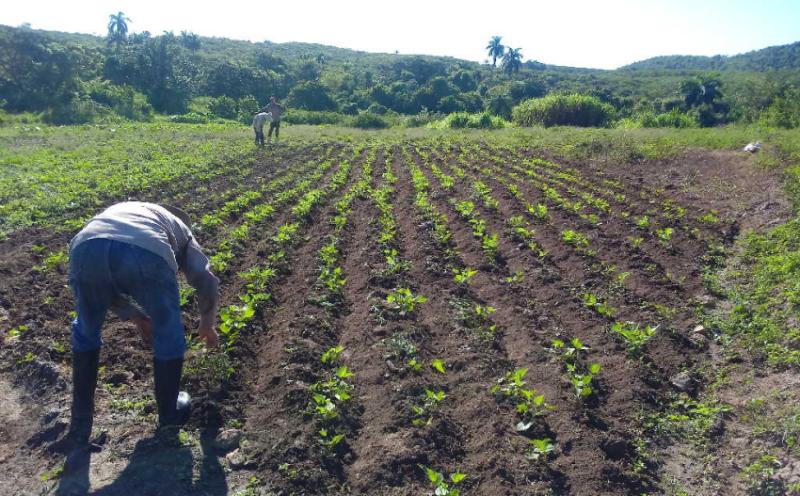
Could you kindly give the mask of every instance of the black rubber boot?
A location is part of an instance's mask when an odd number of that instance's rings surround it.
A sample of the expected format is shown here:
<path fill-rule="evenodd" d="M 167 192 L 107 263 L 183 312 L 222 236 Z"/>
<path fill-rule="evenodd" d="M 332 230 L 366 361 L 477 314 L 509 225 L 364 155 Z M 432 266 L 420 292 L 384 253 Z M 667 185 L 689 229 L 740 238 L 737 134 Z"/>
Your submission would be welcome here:
<path fill-rule="evenodd" d="M 159 418 L 159 427 L 176 426 L 184 425 L 188 420 L 191 409 L 191 399 L 187 392 L 179 391 L 179 386 L 182 373 L 183 358 L 164 361 L 154 360 L 154 372 L 155 394 Z"/>
<path fill-rule="evenodd" d="M 70 429 L 67 437 L 74 443 L 79 444 L 88 444 L 92 429 L 94 410 L 95 393 L 97 382 L 100 349 L 88 352 L 73 352 L 72 369 L 73 386 Z"/>

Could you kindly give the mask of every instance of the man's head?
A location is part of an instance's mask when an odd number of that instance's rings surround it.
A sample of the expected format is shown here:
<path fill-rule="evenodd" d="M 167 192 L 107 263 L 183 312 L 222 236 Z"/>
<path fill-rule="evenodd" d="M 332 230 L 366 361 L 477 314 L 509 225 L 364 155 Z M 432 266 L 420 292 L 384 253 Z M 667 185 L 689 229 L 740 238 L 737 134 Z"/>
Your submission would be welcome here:
<path fill-rule="evenodd" d="M 270 98 L 270 102 L 272 103 L 276 103 L 276 97 L 272 96 Z"/>

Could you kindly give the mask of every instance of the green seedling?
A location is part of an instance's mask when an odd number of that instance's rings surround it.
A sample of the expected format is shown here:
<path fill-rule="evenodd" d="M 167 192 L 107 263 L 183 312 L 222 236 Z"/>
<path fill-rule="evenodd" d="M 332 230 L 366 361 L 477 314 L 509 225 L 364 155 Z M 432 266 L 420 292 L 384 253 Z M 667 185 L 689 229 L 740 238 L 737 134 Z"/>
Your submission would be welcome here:
<path fill-rule="evenodd" d="M 540 221 L 545 222 L 550 222 L 550 215 L 547 207 L 540 203 L 535 204 L 537 205 L 527 205 L 526 210 L 535 218 Z"/>
<path fill-rule="evenodd" d="M 60 478 L 62 476 L 65 469 L 65 464 L 63 463 L 50 470 L 45 472 L 40 475 L 39 478 L 42 482 L 47 482 L 56 479 Z"/>
<path fill-rule="evenodd" d="M 442 374 L 445 374 L 446 372 L 445 366 L 444 362 L 440 359 L 436 358 L 437 359 L 433 359 L 431 363 L 431 367 L 437 371 Z"/>
<path fill-rule="evenodd" d="M 44 258 L 42 265 L 33 266 L 34 271 L 40 272 L 51 271 L 57 269 L 63 269 L 67 265 L 69 258 L 65 250 L 61 250 L 61 251 L 53 253 Z"/>
<path fill-rule="evenodd" d="M 335 434 L 324 427 L 318 431 L 320 444 L 330 452 L 345 439 L 345 434 Z"/>
<path fill-rule="evenodd" d="M 550 438 L 544 438 L 542 439 L 532 439 L 529 441 L 530 447 L 526 455 L 529 460 L 536 461 L 545 461 L 554 453 L 555 447 Z"/>
<path fill-rule="evenodd" d="M 562 238 L 565 243 L 571 246 L 578 248 L 583 248 L 588 247 L 589 243 L 588 238 L 584 235 L 576 231 L 569 229 L 562 231 Z"/>
<path fill-rule="evenodd" d="M 385 259 L 387 267 L 385 273 L 389 275 L 393 275 L 407 271 L 410 267 L 410 263 L 401 259 L 396 249 L 384 250 Z"/>
<path fill-rule="evenodd" d="M 617 322 L 611 326 L 611 330 L 620 336 L 626 343 L 630 356 L 638 356 L 642 349 L 657 331 L 658 326 L 652 327 L 648 325 L 643 328 L 638 324 L 634 322 Z"/>
<path fill-rule="evenodd" d="M 419 426 L 429 425 L 432 420 L 431 411 L 446 398 L 445 392 L 441 390 L 435 391 L 426 388 L 424 395 L 420 404 L 411 406 L 412 413 L 414 414 L 414 418 L 412 420 L 412 425 Z"/>
<path fill-rule="evenodd" d="M 580 399 L 586 398 L 592 395 L 594 391 L 591 384 L 596 375 L 600 372 L 601 366 L 597 363 L 591 363 L 588 367 L 586 371 L 582 373 L 578 371 L 578 366 L 575 364 L 567 364 L 567 370 L 570 381 L 574 387 L 576 396 Z"/>
<path fill-rule="evenodd" d="M 477 270 L 471 269 L 467 267 L 460 270 L 456 268 L 451 269 L 454 276 L 454 282 L 461 284 L 468 284 L 471 278 L 477 274 Z"/>
<path fill-rule="evenodd" d="M 410 370 L 415 373 L 418 373 L 422 371 L 422 363 L 420 363 L 418 359 L 414 358 L 407 360 L 407 365 L 409 369 Z"/>
<path fill-rule="evenodd" d="M 522 271 L 516 271 L 510 276 L 504 278 L 506 279 L 504 279 L 506 283 L 511 284 L 520 283 L 524 281 L 525 273 Z"/>
<path fill-rule="evenodd" d="M 341 354 L 344 350 L 344 346 L 338 345 L 329 349 L 322 354 L 321 359 L 321 363 L 326 364 L 332 364 L 337 362 Z"/>
<path fill-rule="evenodd" d="M 417 305 L 427 302 L 427 297 L 420 295 L 414 295 L 409 288 L 395 288 L 386 298 L 386 302 L 390 304 L 401 315 L 406 315 L 412 313 Z"/>
<path fill-rule="evenodd" d="M 582 354 L 589 351 L 589 348 L 583 344 L 578 337 L 573 338 L 567 343 L 559 339 L 554 339 L 551 343 L 550 351 L 560 354 L 565 361 L 570 362 L 576 361 L 582 358 Z"/>
<path fill-rule="evenodd" d="M 495 395 L 498 399 L 504 399 L 510 401 L 514 404 L 520 419 L 514 428 L 519 432 L 523 432 L 528 430 L 534 425 L 536 418 L 543 416 L 548 411 L 552 409 L 550 405 L 546 403 L 544 395 L 539 393 L 534 389 L 530 389 L 526 388 L 524 378 L 528 371 L 528 368 L 520 368 L 509 372 L 502 378 L 497 381 L 497 384 L 490 388 L 490 392 Z"/>
<path fill-rule="evenodd" d="M 225 339 L 225 350 L 230 350 L 238 340 L 240 333 L 253 318 L 255 315 L 255 309 L 253 305 L 248 304 L 242 305 L 231 305 L 223 308 L 220 312 L 221 322 L 219 326 L 219 332 Z"/>
<path fill-rule="evenodd" d="M 638 228 L 645 230 L 649 228 L 651 224 L 649 217 L 645 215 L 645 216 L 640 217 L 636 220 L 636 224 Z"/>
<path fill-rule="evenodd" d="M 36 355 L 34 353 L 29 351 L 21 358 L 16 361 L 17 365 L 25 365 L 32 362 L 36 359 Z"/>
<path fill-rule="evenodd" d="M 610 318 L 614 316 L 617 310 L 603 302 L 595 295 L 591 293 L 587 293 L 583 295 L 584 304 L 589 308 L 595 311 L 601 315 Z"/>
<path fill-rule="evenodd" d="M 668 245 L 673 237 L 674 229 L 670 227 L 666 227 L 664 228 L 656 230 L 656 234 L 663 244 Z"/>
<path fill-rule="evenodd" d="M 179 289 L 179 298 L 180 306 L 183 307 L 187 306 L 196 292 L 194 288 L 190 286 L 186 286 Z"/>
<path fill-rule="evenodd" d="M 455 486 L 464 480 L 468 475 L 464 473 L 456 472 L 450 475 L 449 478 L 440 472 L 436 471 L 429 467 L 420 464 L 420 468 L 424 470 L 429 481 L 433 487 L 435 496 L 460 496 L 460 490 L 451 487 L 451 485 Z"/>
<path fill-rule="evenodd" d="M 493 261 L 497 259 L 499 246 L 499 241 L 497 233 L 490 235 L 483 235 L 481 239 L 481 243 L 482 249 L 489 259 Z"/>
<path fill-rule="evenodd" d="M 8 330 L 6 334 L 6 342 L 8 343 L 13 342 L 17 340 L 30 329 L 25 325 L 19 325 Z"/>

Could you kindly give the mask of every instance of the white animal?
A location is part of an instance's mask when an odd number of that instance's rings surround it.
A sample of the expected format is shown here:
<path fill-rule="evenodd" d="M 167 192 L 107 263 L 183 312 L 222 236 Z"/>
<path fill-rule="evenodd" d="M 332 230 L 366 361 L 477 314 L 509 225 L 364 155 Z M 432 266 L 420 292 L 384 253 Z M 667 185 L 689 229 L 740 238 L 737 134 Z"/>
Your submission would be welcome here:
<path fill-rule="evenodd" d="M 758 152 L 761 148 L 762 144 L 760 141 L 755 141 L 757 142 L 752 142 L 747 144 L 744 148 L 743 151 L 754 153 Z"/>

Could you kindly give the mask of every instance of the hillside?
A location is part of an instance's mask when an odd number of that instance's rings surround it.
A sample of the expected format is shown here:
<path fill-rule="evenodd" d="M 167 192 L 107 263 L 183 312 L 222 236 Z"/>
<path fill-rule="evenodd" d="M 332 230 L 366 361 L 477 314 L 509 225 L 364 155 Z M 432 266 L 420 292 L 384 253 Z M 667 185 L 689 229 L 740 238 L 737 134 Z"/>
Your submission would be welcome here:
<path fill-rule="evenodd" d="M 318 44 L 258 42 L 203 37 L 190 33 L 133 33 L 116 46 L 97 36 L 0 26 L 0 105 L 6 112 L 41 112 L 47 121 L 62 124 L 96 121 L 117 114 L 133 120 L 149 120 L 154 112 L 165 114 L 207 113 L 226 118 L 244 117 L 274 96 L 286 101 L 290 108 L 343 114 L 404 115 L 490 112 L 508 119 L 514 106 L 527 99 L 541 97 L 551 93 L 580 93 L 593 96 L 613 106 L 619 119 L 646 112 L 660 114 L 677 108 L 687 112 L 680 84 L 715 69 L 725 100 L 713 122 L 752 121 L 791 85 L 800 85 L 797 57 L 800 43 L 756 51 L 733 57 L 660 57 L 615 70 L 603 70 L 558 66 L 530 60 L 522 62 L 516 71 L 507 72 L 499 67 L 443 56 L 371 53 Z M 207 99 L 197 103 L 197 97 L 222 98 L 211 111 Z M 334 123 L 327 118 L 304 121 L 310 123 Z M 766 70 L 783 69 L 779 75 Z M 524 52 L 535 54 L 535 46 Z"/>
<path fill-rule="evenodd" d="M 770 47 L 732 56 L 717 55 L 709 57 L 705 56 L 677 55 L 655 57 L 624 66 L 619 70 L 650 70 L 654 69 L 667 70 L 731 71 L 741 71 L 758 72 L 800 69 L 800 41 L 790 44 Z"/>

